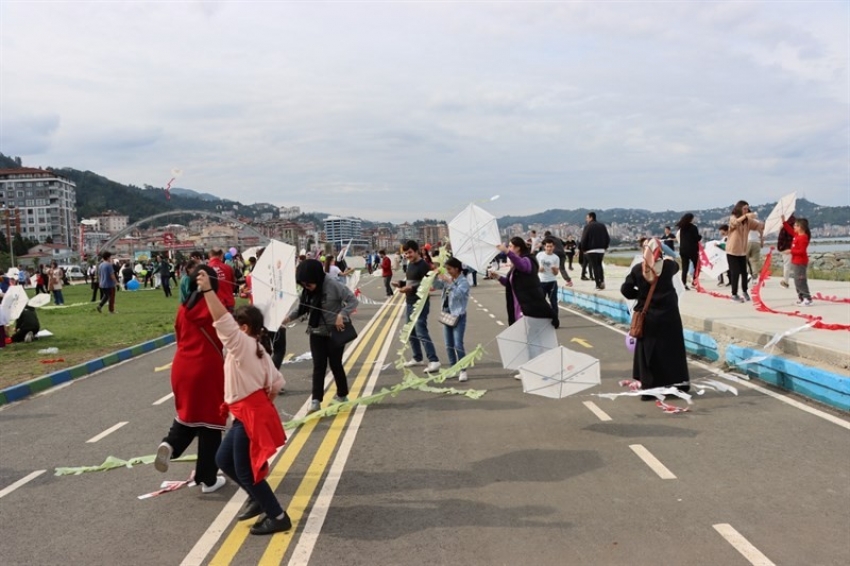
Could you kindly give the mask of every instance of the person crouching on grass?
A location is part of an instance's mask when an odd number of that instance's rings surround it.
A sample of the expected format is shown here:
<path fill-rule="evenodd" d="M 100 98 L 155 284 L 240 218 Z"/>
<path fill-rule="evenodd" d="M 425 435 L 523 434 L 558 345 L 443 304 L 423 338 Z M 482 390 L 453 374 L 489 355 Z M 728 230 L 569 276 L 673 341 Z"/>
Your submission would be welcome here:
<path fill-rule="evenodd" d="M 265 343 L 263 314 L 255 306 L 241 306 L 231 316 L 212 287 L 209 275 L 202 270 L 196 276 L 198 291 L 203 294 L 212 317 L 216 333 L 227 351 L 224 364 L 225 388 L 224 400 L 227 408 L 233 416 L 233 423 L 222 442 L 216 455 L 217 466 L 248 493 L 250 498 L 238 519 L 245 520 L 265 513 L 250 529 L 251 534 L 262 535 L 291 530 L 292 525 L 290 518 L 279 502 L 265 478 L 269 472 L 268 460 L 285 443 L 286 438 L 279 415 L 272 401 L 285 384 L 283 377 L 273 364 L 269 349 Z"/>

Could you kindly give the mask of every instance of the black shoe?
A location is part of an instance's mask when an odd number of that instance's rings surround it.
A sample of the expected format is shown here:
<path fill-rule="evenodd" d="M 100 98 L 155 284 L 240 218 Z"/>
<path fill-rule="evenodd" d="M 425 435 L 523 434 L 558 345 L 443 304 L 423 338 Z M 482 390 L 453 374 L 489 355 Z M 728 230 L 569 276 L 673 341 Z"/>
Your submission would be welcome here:
<path fill-rule="evenodd" d="M 282 519 L 278 519 L 266 516 L 263 520 L 253 525 L 250 529 L 250 533 L 254 535 L 264 535 L 287 531 L 291 529 L 292 525 L 291 521 L 288 515 L 284 511 L 284 515 Z"/>
<path fill-rule="evenodd" d="M 649 395 L 641 395 L 640 397 L 641 401 L 654 401 L 658 400 L 655 396 Z"/>
<path fill-rule="evenodd" d="M 250 519 L 256 517 L 262 513 L 262 508 L 260 504 L 256 501 L 250 498 L 243 508 L 243 511 L 237 518 L 238 521 L 242 521 Z"/>
<path fill-rule="evenodd" d="M 589 279 L 588 277 L 584 276 L 583 277 L 582 275 L 581 280 L 586 281 L 590 280 Z"/>

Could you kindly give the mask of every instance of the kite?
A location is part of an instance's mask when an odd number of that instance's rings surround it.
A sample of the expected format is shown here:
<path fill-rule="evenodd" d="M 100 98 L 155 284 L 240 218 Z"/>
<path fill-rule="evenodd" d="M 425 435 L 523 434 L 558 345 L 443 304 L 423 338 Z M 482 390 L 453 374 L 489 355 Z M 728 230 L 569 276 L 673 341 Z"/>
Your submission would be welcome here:
<path fill-rule="evenodd" d="M 561 346 L 559 346 L 544 353 L 525 363 L 519 367 L 524 392 L 551 398 L 560 399 L 585 390 L 601 383 L 601 378 L 599 360 L 589 355 L 573 351 Z"/>
<path fill-rule="evenodd" d="M 263 313 L 265 326 L 270 329 L 278 328 L 299 299 L 299 295 L 296 288 L 295 273 L 295 258 L 296 248 L 277 240 L 271 240 L 264 252 L 256 264 L 251 274 L 253 302 Z"/>
<path fill-rule="evenodd" d="M 499 231 L 496 218 L 486 211 L 474 204 L 470 204 L 453 219 L 449 222 L 448 226 L 453 256 L 471 268 L 480 273 L 486 273 L 490 263 L 498 253 L 497 247 L 501 242 Z"/>
<path fill-rule="evenodd" d="M 763 230 L 763 235 L 778 233 L 783 229 L 782 215 L 786 218 L 790 217 L 795 212 L 796 202 L 796 191 L 790 194 L 783 196 L 777 203 L 765 221 L 765 226 Z"/>
<path fill-rule="evenodd" d="M 559 348 L 557 335 L 551 319 L 523 317 L 517 321 L 499 334 L 496 337 L 503 368 L 517 370 L 523 365 L 549 350 Z"/>

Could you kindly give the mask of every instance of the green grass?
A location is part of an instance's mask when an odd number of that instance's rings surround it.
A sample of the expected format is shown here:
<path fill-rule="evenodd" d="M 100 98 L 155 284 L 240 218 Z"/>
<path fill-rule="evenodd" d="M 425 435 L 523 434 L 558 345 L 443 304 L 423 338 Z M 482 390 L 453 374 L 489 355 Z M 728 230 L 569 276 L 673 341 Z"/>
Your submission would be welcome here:
<path fill-rule="evenodd" d="M 49 373 L 85 362 L 105 355 L 173 332 L 173 325 L 178 305 L 177 292 L 172 298 L 165 298 L 161 290 L 119 291 L 116 295 L 116 314 L 110 315 L 105 307 L 102 314 L 95 310 L 96 303 L 90 303 L 92 289 L 87 285 L 75 285 L 64 288 L 65 308 L 37 308 L 41 328 L 52 332 L 54 336 L 25 344 L 21 343 L 11 344 L 0 350 L 4 371 L 0 373 L 0 389 Z M 59 350 L 58 354 L 38 354 L 38 350 L 55 346 Z M 41 360 L 60 359 L 64 362 L 45 364 Z M 28 295 L 33 296 L 35 291 L 27 289 Z"/>

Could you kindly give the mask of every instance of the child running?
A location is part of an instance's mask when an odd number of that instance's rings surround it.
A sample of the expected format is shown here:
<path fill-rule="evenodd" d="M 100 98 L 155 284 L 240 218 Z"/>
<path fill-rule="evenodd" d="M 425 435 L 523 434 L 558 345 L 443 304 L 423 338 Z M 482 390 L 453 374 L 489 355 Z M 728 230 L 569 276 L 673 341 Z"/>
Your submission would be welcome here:
<path fill-rule="evenodd" d="M 793 239 L 790 252 L 791 256 L 791 270 L 793 277 L 798 298 L 796 305 L 803 306 L 809 306 L 813 305 L 807 281 L 807 274 L 808 258 L 807 249 L 811 236 L 808 224 L 808 220 L 804 218 L 798 218 L 793 225 L 786 221 L 784 214 L 781 218 L 783 223 L 783 227 L 785 231 L 793 236 Z"/>
<path fill-rule="evenodd" d="M 251 534 L 262 535 L 291 530 L 291 519 L 282 508 L 271 488 L 265 479 L 269 471 L 268 460 L 286 440 L 280 418 L 272 401 L 285 384 L 283 377 L 274 366 L 268 348 L 263 344 L 264 324 L 262 312 L 254 306 L 241 306 L 231 315 L 213 290 L 209 275 L 203 271 L 197 274 L 198 291 L 204 294 L 218 336 L 227 351 L 224 363 L 224 400 L 227 408 L 234 418 L 232 426 L 223 440 L 216 455 L 217 466 L 251 496 L 237 520 L 246 520 L 265 513 L 250 529 Z"/>

